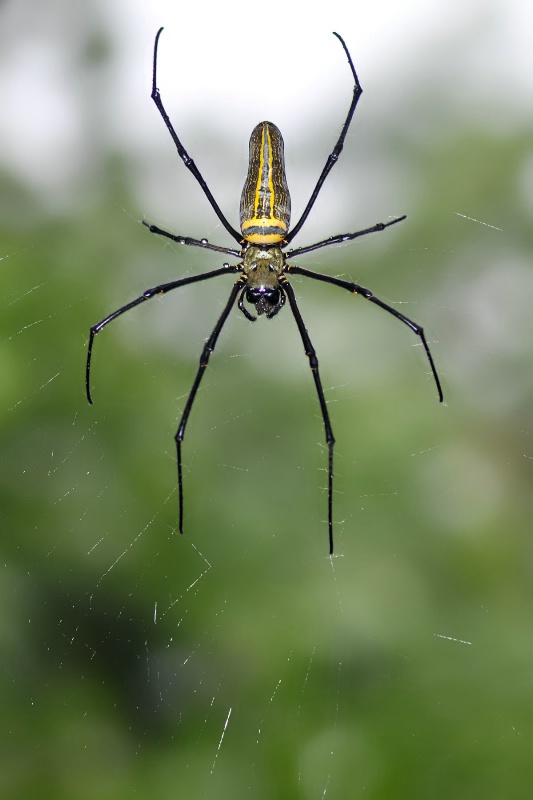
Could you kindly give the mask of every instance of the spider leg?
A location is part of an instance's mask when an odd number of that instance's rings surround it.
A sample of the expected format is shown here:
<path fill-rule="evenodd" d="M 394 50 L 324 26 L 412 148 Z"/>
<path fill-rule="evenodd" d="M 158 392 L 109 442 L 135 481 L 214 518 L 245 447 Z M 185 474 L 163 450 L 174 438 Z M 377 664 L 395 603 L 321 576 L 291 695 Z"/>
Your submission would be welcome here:
<path fill-rule="evenodd" d="M 93 404 L 90 388 L 90 372 L 91 368 L 93 344 L 95 336 L 99 333 L 111 322 L 126 312 L 157 295 L 161 295 L 185 285 L 209 279 L 226 274 L 233 274 L 243 268 L 239 265 L 230 265 L 226 264 L 221 268 L 205 273 L 180 279 L 153 287 L 147 290 L 140 296 L 110 314 L 90 328 L 90 333 L 88 345 L 85 380 L 86 386 L 86 393 L 89 404 Z"/>
<path fill-rule="evenodd" d="M 195 177 L 220 221 L 232 237 L 238 242 L 242 241 L 242 236 L 231 225 L 228 221 L 217 203 L 195 163 L 186 150 L 177 135 L 163 104 L 157 84 L 157 54 L 159 39 L 163 30 L 162 26 L 156 34 L 154 46 L 153 65 L 153 75 L 151 97 L 164 121 L 179 154 L 185 165 Z"/>
<path fill-rule="evenodd" d="M 406 214 L 385 223 L 380 222 L 371 227 L 354 233 L 350 233 L 335 235 L 311 245 L 291 250 L 285 256 L 292 258 L 325 247 L 346 242 L 376 232 L 380 232 L 397 223 L 406 219 Z"/>
<path fill-rule="evenodd" d="M 338 159 L 343 148 L 345 139 L 355 111 L 357 104 L 362 93 L 362 89 L 359 82 L 349 51 L 343 39 L 339 34 L 334 32 L 334 35 L 339 39 L 347 57 L 354 81 L 353 97 L 337 143 L 328 158 L 310 198 L 299 220 L 286 237 L 286 242 L 289 243 L 299 232 L 306 220 L 329 173 Z"/>
<path fill-rule="evenodd" d="M 244 304 L 244 298 L 246 290 L 246 285 L 244 285 L 243 289 L 242 289 L 238 299 L 238 307 L 245 317 L 247 319 L 251 322 L 257 321 L 257 317 L 251 314 Z"/>
<path fill-rule="evenodd" d="M 293 287 L 283 275 L 280 279 L 280 285 L 286 294 L 302 340 L 305 352 L 309 360 L 321 410 L 325 431 L 325 436 L 328 449 L 328 517 L 329 547 L 330 556 L 333 553 L 333 521 L 332 506 L 333 484 L 333 461 L 335 440 L 332 429 L 319 371 L 318 359 L 297 304 Z"/>
<path fill-rule="evenodd" d="M 436 385 L 440 402 L 443 402 L 443 393 L 440 381 L 432 355 L 427 342 L 423 328 L 415 322 L 378 298 L 368 289 L 358 284 L 323 274 L 314 272 L 298 266 L 286 265 L 286 270 L 291 272 L 297 274 L 340 287 L 354 294 L 358 294 L 383 309 L 410 328 L 420 339 L 424 348 Z"/>
<path fill-rule="evenodd" d="M 181 445 L 184 438 L 187 423 L 195 398 L 198 389 L 211 355 L 215 348 L 218 338 L 239 293 L 242 289 L 242 278 L 238 278 L 232 289 L 227 303 L 202 351 L 198 369 L 184 409 L 181 418 L 178 429 L 175 435 L 177 454 L 179 505 L 179 531 L 183 534 L 183 485 L 182 462 Z"/>
<path fill-rule="evenodd" d="M 198 247 L 221 253 L 235 257 L 239 257 L 241 255 L 241 251 L 236 249 L 227 248 L 211 244 L 205 239 L 200 240 L 171 233 L 159 227 L 144 220 L 142 220 L 142 224 L 149 229 L 150 232 L 166 237 L 177 243 Z"/>

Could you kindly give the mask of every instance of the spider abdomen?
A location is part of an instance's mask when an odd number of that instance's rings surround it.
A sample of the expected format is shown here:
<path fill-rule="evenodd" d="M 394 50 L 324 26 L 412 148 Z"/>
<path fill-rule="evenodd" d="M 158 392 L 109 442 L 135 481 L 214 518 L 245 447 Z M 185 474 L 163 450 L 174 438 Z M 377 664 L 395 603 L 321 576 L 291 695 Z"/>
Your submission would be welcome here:
<path fill-rule="evenodd" d="M 283 138 L 277 126 L 270 122 L 265 121 L 258 124 L 253 131 L 250 138 L 249 161 L 248 173 L 241 196 L 240 209 L 241 232 L 245 240 L 251 243 L 267 245 L 280 243 L 284 240 L 289 228 L 291 204 L 285 171 Z"/>

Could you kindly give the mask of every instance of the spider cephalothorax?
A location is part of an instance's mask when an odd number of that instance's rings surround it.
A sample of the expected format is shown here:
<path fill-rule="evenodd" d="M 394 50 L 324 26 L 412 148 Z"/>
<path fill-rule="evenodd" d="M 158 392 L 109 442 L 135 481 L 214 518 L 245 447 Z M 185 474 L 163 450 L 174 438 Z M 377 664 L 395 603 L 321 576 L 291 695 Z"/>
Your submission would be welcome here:
<path fill-rule="evenodd" d="M 281 308 L 285 302 L 285 294 L 280 284 L 284 266 L 284 256 L 279 246 L 265 247 L 252 245 L 246 249 L 243 261 L 243 280 L 247 281 L 243 291 L 247 302 L 254 306 L 258 316 L 265 314 L 268 319 L 272 318 Z M 239 301 L 239 308 L 251 322 L 256 319 L 242 304 L 242 292 Z"/>

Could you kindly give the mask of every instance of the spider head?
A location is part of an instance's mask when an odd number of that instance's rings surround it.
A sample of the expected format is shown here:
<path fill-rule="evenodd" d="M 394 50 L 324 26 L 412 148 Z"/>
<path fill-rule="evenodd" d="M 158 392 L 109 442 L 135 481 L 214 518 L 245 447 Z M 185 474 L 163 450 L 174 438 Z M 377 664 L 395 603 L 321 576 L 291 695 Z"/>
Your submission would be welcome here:
<path fill-rule="evenodd" d="M 258 316 L 265 314 L 269 318 L 275 314 L 279 310 L 281 294 L 279 286 L 274 287 L 270 286 L 261 285 L 249 287 L 246 292 L 246 300 L 249 304 L 254 305 Z"/>

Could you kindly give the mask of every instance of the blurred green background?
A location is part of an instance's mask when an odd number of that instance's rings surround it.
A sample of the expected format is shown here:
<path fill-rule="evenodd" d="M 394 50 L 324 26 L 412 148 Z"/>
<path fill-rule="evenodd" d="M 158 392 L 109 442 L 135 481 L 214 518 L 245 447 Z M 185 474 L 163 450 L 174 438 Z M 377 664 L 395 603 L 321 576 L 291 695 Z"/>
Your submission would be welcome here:
<path fill-rule="evenodd" d="M 531 79 L 524 62 L 527 3 L 421 4 L 417 10 L 380 2 L 356 15 L 352 4 L 335 3 L 309 23 L 302 4 L 288 4 L 282 41 L 271 40 L 275 69 L 263 83 L 254 71 L 259 11 L 237 3 L 177 11 L 164 4 L 4 4 L 0 11 L 1 796 L 6 798 L 529 798 L 533 781 Z M 83 385 L 88 327 L 150 286 L 217 267 L 224 260 L 152 237 L 139 221 L 148 219 L 176 232 L 232 246 L 173 147 L 149 97 L 152 36 L 162 23 L 161 88 L 173 121 L 233 225 L 247 164 L 248 133 L 258 120 L 272 117 L 285 134 L 295 222 L 336 138 L 351 95 L 349 68 L 330 30 L 340 30 L 351 50 L 364 90 L 340 165 L 332 174 L 295 247 L 407 212 L 408 220 L 382 234 L 301 258 L 307 268 L 353 278 L 424 326 L 444 385 L 442 407 L 416 337 L 382 311 L 340 290 L 297 278 L 292 280 L 319 359 L 336 438 L 335 554 L 327 558 L 325 447 L 315 388 L 288 308 L 270 322 L 251 324 L 235 309 L 210 362 L 184 440 L 186 535 L 178 535 L 174 433 L 207 337 L 231 290 L 230 277 L 155 298 L 108 327 L 94 342 L 93 407 L 87 406 Z M 219 66 L 234 76 L 224 96 L 188 86 L 201 67 L 199 86 L 210 92 Z M 322 71 L 321 85 L 306 85 L 306 64 Z M 170 76 L 164 60 L 175 51 L 183 59 Z M 192 91 L 187 100 L 173 94 L 182 79 Z"/>

